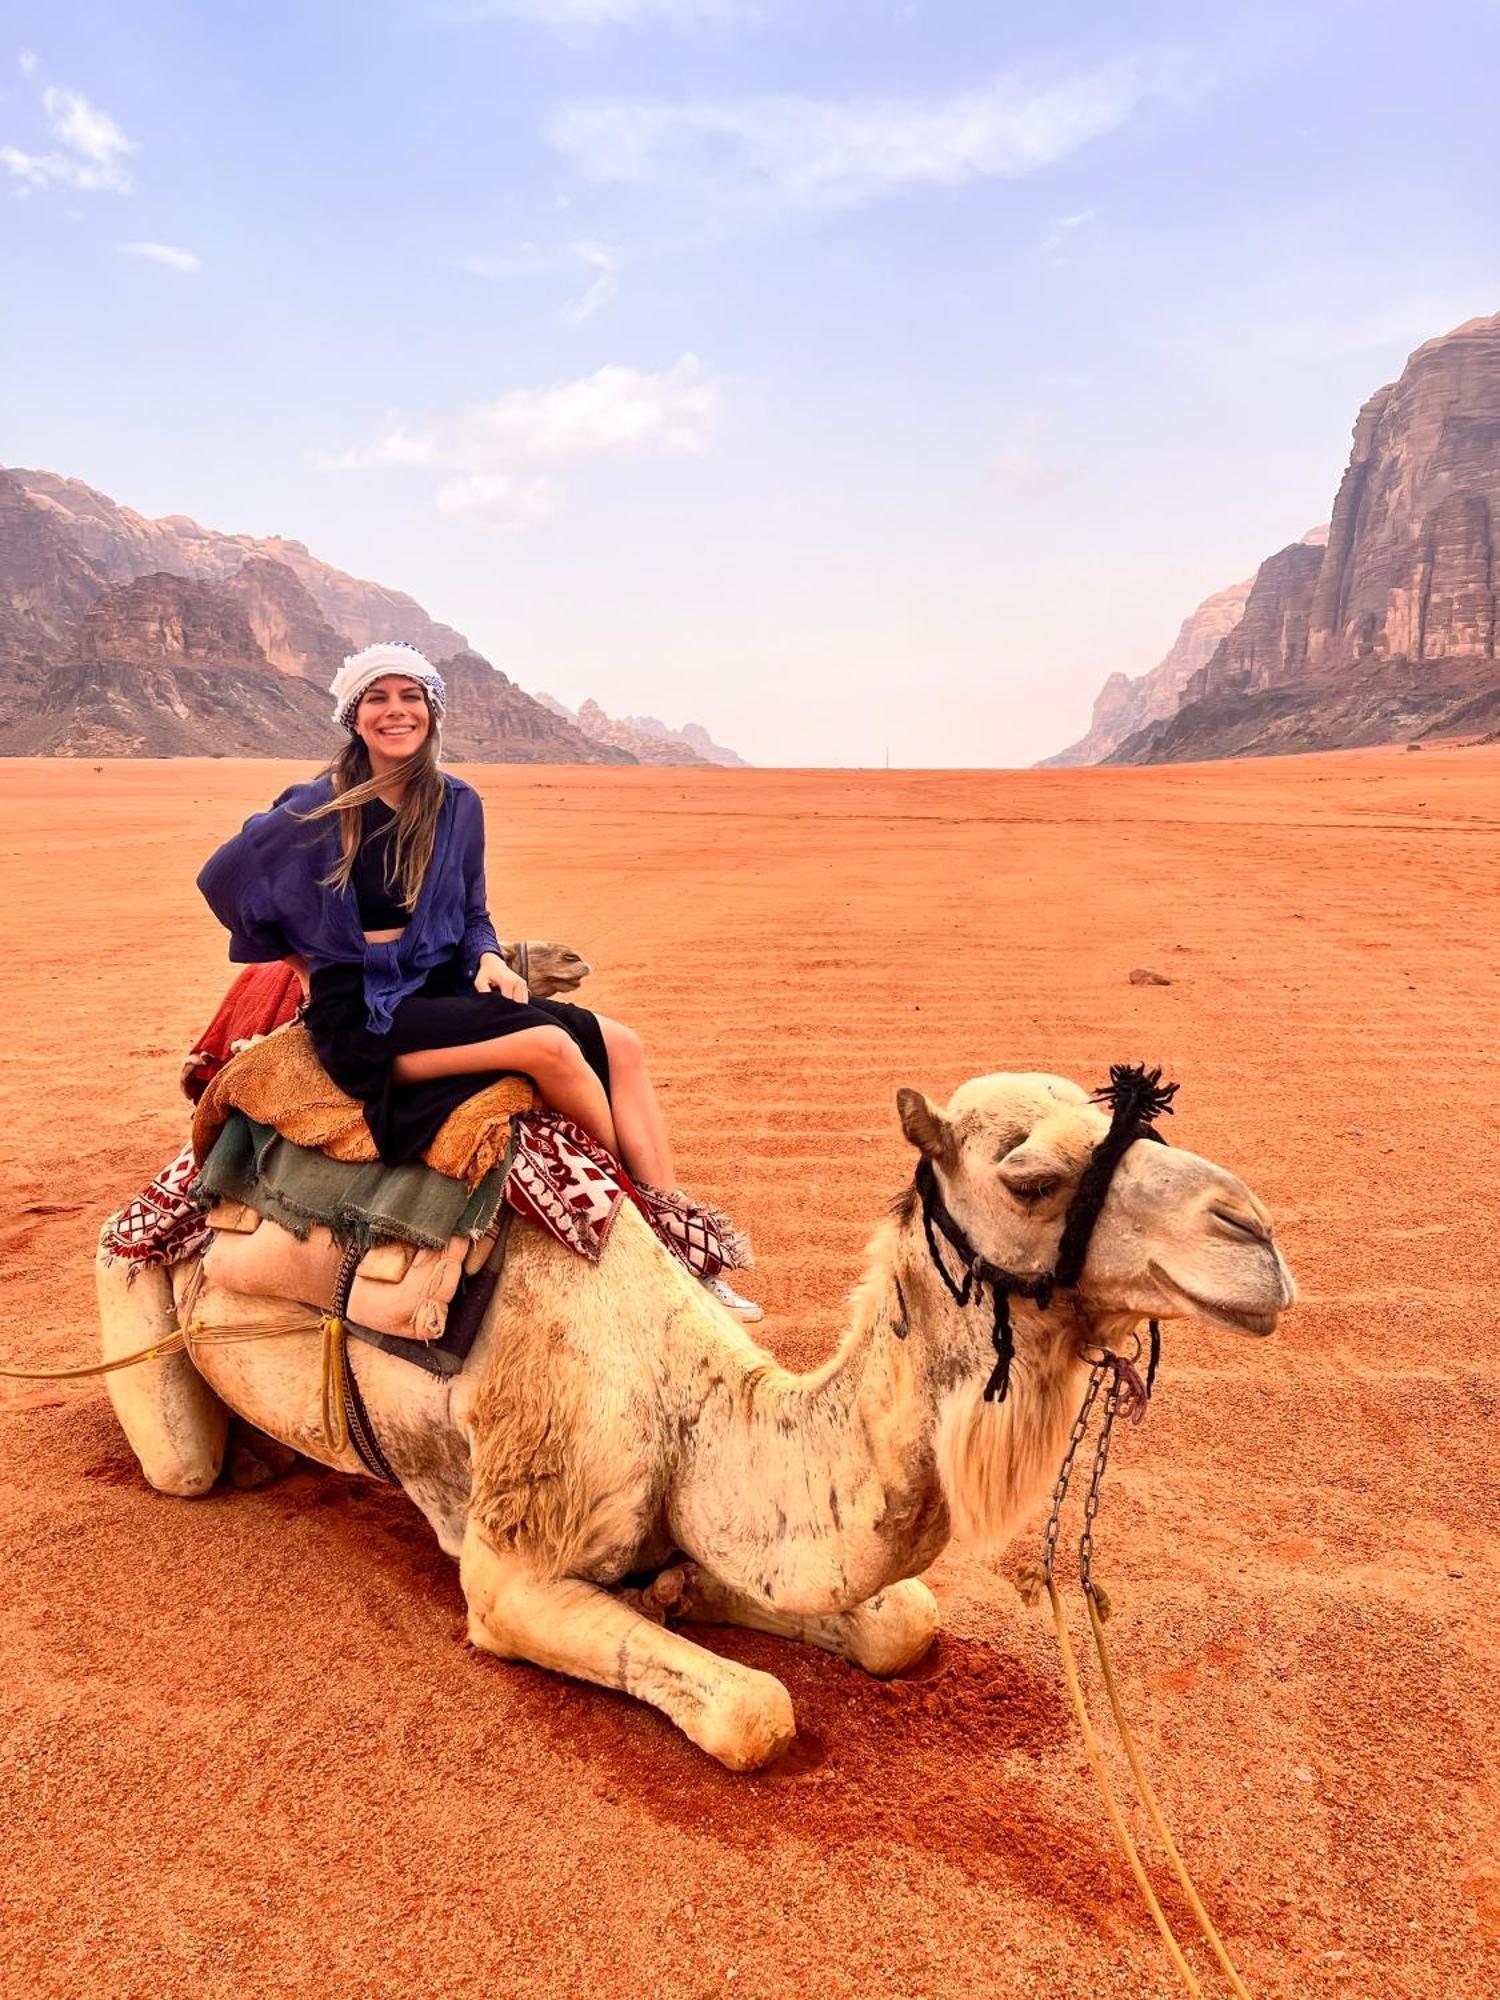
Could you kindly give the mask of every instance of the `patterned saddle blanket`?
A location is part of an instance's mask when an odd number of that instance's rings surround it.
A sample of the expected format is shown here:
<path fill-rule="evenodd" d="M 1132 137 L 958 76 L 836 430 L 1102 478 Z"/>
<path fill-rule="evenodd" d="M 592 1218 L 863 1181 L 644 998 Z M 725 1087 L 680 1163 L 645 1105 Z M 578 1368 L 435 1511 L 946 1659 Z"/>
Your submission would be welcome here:
<path fill-rule="evenodd" d="M 190 1060 L 185 1086 L 196 1102 L 192 1139 L 106 1226 L 100 1243 L 106 1257 L 129 1266 L 168 1265 L 205 1253 L 215 1241 L 209 1210 L 248 1212 L 252 1221 L 272 1222 L 258 1250 L 224 1239 L 224 1266 L 239 1276 L 231 1289 L 255 1290 L 262 1263 L 268 1294 L 285 1296 L 290 1271 L 306 1271 L 302 1284 L 326 1293 L 328 1250 L 407 1246 L 399 1287 L 387 1293 L 366 1281 L 364 1300 L 422 1298 L 414 1324 L 399 1316 L 365 1331 L 379 1343 L 405 1352 L 427 1341 L 443 1346 L 447 1319 L 472 1320 L 482 1267 L 492 1288 L 500 1251 L 486 1259 L 476 1253 L 506 1236 L 496 1221 L 501 1208 L 529 1220 L 585 1259 L 599 1260 L 622 1203 L 633 1204 L 667 1249 L 700 1279 L 750 1266 L 750 1243 L 720 1212 L 676 1192 L 640 1185 L 578 1126 L 540 1106 L 528 1080 L 504 1077 L 456 1109 L 420 1161 L 393 1168 L 379 1162 L 361 1108 L 327 1077 L 300 1022 L 284 1018 L 292 999 L 280 977 L 253 987 L 239 981 Z M 432 1276 L 413 1281 L 412 1253 Z M 326 1310 L 329 1296 L 305 1301 Z M 392 1324 L 416 1337 L 395 1338 Z"/>

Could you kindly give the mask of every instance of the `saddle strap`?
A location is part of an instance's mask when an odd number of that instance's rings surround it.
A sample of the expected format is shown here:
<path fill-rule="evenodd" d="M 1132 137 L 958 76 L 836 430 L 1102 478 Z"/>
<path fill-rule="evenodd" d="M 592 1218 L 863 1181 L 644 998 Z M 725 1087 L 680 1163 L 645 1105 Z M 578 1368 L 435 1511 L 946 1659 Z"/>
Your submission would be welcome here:
<path fill-rule="evenodd" d="M 390 1485 L 399 1486 L 401 1482 L 390 1466 L 381 1448 L 356 1378 L 350 1356 L 349 1345 L 346 1340 L 341 1347 L 342 1379 L 345 1421 L 349 1440 L 368 1472 L 374 1477 Z"/>
<path fill-rule="evenodd" d="M 399 1487 L 400 1482 L 381 1449 L 353 1368 L 347 1339 L 340 1337 L 338 1358 L 343 1420 L 348 1439 L 365 1468 L 375 1479 Z M 343 1257 L 335 1287 L 332 1311 L 341 1329 L 362 1253 L 357 1246 L 352 1246 Z"/>

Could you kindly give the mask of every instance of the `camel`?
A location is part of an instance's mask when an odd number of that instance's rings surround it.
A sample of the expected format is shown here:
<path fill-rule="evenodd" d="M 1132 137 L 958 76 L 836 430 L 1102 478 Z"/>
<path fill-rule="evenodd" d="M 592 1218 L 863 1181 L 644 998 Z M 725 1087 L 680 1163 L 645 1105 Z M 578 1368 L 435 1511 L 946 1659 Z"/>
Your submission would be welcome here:
<path fill-rule="evenodd" d="M 512 971 L 518 972 L 526 981 L 533 997 L 541 999 L 565 997 L 575 992 L 592 971 L 590 964 L 573 950 L 549 941 L 529 941 L 501 944 L 501 955 Z"/>
<path fill-rule="evenodd" d="M 1134 1142 L 1115 1169 L 1076 1288 L 1042 1304 L 1013 1297 L 1014 1361 L 1004 1399 L 984 1399 L 995 1361 L 990 1306 L 959 1305 L 933 1262 L 915 1181 L 875 1231 L 845 1337 L 831 1358 L 805 1376 L 784 1369 L 674 1261 L 627 1204 L 596 1266 L 521 1223 L 473 1353 L 459 1376 L 441 1380 L 358 1341 L 350 1343 L 359 1384 L 391 1467 L 459 1568 L 474 1646 L 631 1694 L 659 1709 L 701 1749 L 733 1771 L 756 1769 L 782 1753 L 796 1733 L 791 1701 L 779 1679 L 702 1649 L 674 1625 L 695 1620 L 746 1626 L 823 1647 L 877 1676 L 894 1676 L 920 1659 L 939 1627 L 936 1601 L 921 1577 L 954 1533 L 991 1548 L 1005 1541 L 1054 1478 L 1088 1374 L 1087 1350 L 1120 1345 L 1151 1316 L 1263 1337 L 1296 1297 L 1266 1209 L 1232 1173 L 1184 1149 Z M 898 1093 L 899 1121 L 955 1220 L 984 1260 L 1023 1279 L 1052 1271 L 1069 1198 L 1110 1121 L 1080 1086 L 1052 1075 L 997 1074 L 966 1082 L 941 1109 L 916 1089 Z M 205 1494 L 218 1476 L 230 1410 L 309 1458 L 358 1476 L 358 1458 L 326 1447 L 319 1414 L 319 1334 L 201 1346 L 108 1377 L 116 1410 L 150 1484 L 167 1494 Z M 99 1287 L 106 1358 L 170 1333 L 191 1272 L 184 1265 L 137 1274 L 101 1265 Z M 286 1305 L 205 1288 L 191 1304 L 195 1321 L 207 1326 L 285 1320 Z"/>

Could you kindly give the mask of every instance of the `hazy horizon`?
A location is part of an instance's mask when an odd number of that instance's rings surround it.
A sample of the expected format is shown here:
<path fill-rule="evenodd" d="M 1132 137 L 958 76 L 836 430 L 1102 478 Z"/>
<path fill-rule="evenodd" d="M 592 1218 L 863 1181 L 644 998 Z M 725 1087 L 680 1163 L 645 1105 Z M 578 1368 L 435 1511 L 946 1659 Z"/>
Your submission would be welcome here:
<path fill-rule="evenodd" d="M 145 515 L 185 514 L 218 531 L 291 536 L 337 567 L 408 592 L 528 689 L 705 728 L 756 763 L 852 768 L 1025 766 L 1078 738 L 1105 676 L 1155 665 L 1192 607 L 1328 516 L 1358 409 L 1421 342 L 1500 305 L 1486 141 L 1496 9 L 1446 0 L 1417 28 L 1392 5 L 1079 7 L 1064 24 L 999 18 L 981 3 L 792 6 L 766 0 L 375 0 L 360 12 L 274 0 L 243 19 L 127 0 L 114 8 L 18 0 L 0 56 L 0 191 L 11 299 L 0 320 L 2 460 L 81 479 Z"/>

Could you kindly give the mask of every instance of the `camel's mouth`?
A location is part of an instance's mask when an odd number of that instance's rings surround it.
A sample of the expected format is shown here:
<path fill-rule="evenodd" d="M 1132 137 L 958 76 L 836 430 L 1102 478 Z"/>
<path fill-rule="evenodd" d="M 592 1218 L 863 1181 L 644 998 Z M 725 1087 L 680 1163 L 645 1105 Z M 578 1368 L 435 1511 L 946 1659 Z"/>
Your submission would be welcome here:
<path fill-rule="evenodd" d="M 1148 1266 L 1150 1274 L 1156 1281 L 1181 1298 L 1190 1309 L 1190 1316 L 1209 1324 L 1263 1338 L 1274 1332 L 1278 1321 L 1278 1311 L 1257 1310 L 1202 1296 L 1175 1278 L 1153 1260 Z"/>

